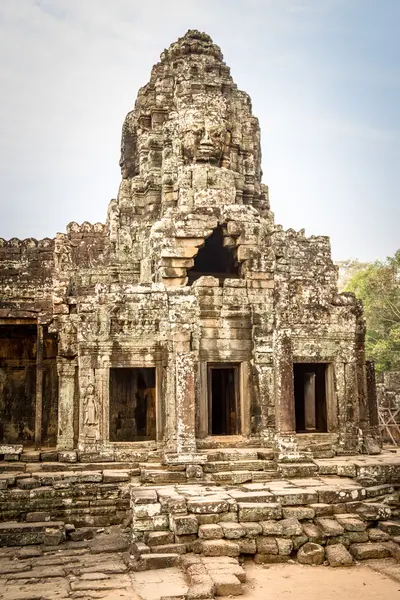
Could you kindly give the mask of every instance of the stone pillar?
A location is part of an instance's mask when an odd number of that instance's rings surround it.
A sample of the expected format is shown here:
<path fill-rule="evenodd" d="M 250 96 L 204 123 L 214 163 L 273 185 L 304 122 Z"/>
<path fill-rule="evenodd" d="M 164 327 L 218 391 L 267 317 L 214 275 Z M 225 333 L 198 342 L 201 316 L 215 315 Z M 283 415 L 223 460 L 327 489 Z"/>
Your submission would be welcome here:
<path fill-rule="evenodd" d="M 369 454 L 376 454 L 380 453 L 382 443 L 380 430 L 379 426 L 378 405 L 375 374 L 375 366 L 373 361 L 366 361 L 366 380 L 367 398 L 369 421 L 369 436 L 365 436 L 364 443 L 364 450 Z"/>
<path fill-rule="evenodd" d="M 36 359 L 36 397 L 35 420 L 35 447 L 40 449 L 42 440 L 42 419 L 43 397 L 43 326 L 38 321 L 37 328 Z"/>
<path fill-rule="evenodd" d="M 336 451 L 338 455 L 347 455 L 356 454 L 359 449 L 359 416 L 357 375 L 356 362 L 337 362 L 335 365 L 337 386 L 338 408 L 338 425 L 339 439 Z"/>
<path fill-rule="evenodd" d="M 293 371 L 293 365 L 292 346 L 291 341 L 288 335 L 284 333 L 276 333 L 274 343 L 275 392 L 276 416 L 276 448 L 277 460 L 286 462 L 297 461 L 301 458 L 298 450 L 295 432 L 294 380 Z"/>
<path fill-rule="evenodd" d="M 294 395 L 293 361 L 291 339 L 285 334 L 277 334 L 274 347 L 275 375 L 276 420 L 276 424 L 277 432 L 291 434 L 295 433 L 295 418 Z"/>
<path fill-rule="evenodd" d="M 366 369 L 367 391 L 367 397 L 369 416 L 369 420 L 371 428 L 376 428 L 379 426 L 378 407 L 376 388 L 375 366 L 373 361 L 366 361 Z"/>
<path fill-rule="evenodd" d="M 316 377 L 315 373 L 305 373 L 304 382 L 304 400 L 305 422 L 305 427 L 306 431 L 315 431 L 316 427 L 316 404 L 315 385 L 315 381 Z"/>
<path fill-rule="evenodd" d="M 192 452 L 196 452 L 195 427 L 195 352 L 176 352 L 175 357 L 176 398 L 176 423 L 177 449 L 178 453 Z"/>
<path fill-rule="evenodd" d="M 58 389 L 58 425 L 57 448 L 60 450 L 70 450 L 74 449 L 74 428 L 75 406 L 75 385 L 76 361 L 69 359 L 59 357 L 57 360 L 58 380 L 59 378 Z"/>

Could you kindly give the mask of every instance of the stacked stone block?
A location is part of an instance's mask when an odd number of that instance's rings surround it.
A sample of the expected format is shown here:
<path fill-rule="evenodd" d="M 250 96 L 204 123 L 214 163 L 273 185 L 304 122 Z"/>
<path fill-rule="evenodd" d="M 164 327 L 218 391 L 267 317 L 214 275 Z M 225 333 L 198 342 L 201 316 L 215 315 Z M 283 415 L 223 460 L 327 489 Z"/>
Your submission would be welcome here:
<path fill-rule="evenodd" d="M 167 553 L 178 557 L 187 553 L 194 553 L 206 557 L 228 557 L 235 559 L 243 555 L 253 556 L 256 563 L 282 563 L 294 558 L 304 564 L 321 564 L 326 560 L 331 566 L 347 565 L 367 558 L 400 557 L 400 521 L 391 520 L 392 510 L 396 512 L 399 502 L 398 494 L 390 484 L 365 488 L 349 480 L 342 480 L 342 484 L 298 488 L 288 485 L 280 489 L 272 484 L 260 484 L 259 490 L 218 488 L 195 486 L 181 486 L 146 489 L 131 487 L 131 505 L 133 512 L 133 551 L 143 566 L 143 558 L 148 564 L 152 554 Z"/>

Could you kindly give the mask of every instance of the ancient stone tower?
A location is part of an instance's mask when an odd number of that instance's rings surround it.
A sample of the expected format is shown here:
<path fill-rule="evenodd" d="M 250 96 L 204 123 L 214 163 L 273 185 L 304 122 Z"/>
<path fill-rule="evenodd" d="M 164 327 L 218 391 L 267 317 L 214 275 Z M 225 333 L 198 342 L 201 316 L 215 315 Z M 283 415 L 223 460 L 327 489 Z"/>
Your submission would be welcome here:
<path fill-rule="evenodd" d="M 72 223 L 54 239 L 0 241 L 0 340 L 0 443 L 49 446 L 85 454 L 120 457 L 145 449 L 189 460 L 203 449 L 224 446 L 274 447 L 278 456 L 297 457 L 299 446 L 326 456 L 377 449 L 374 440 L 377 422 L 372 369 L 365 369 L 363 309 L 353 296 L 337 293 L 337 272 L 331 260 L 329 238 L 306 235 L 275 225 L 261 171 L 260 131 L 247 94 L 237 89 L 220 51 L 207 34 L 190 31 L 161 54 L 160 62 L 153 68 L 149 83 L 139 91 L 134 109 L 127 116 L 122 129 L 121 161 L 122 179 L 117 199 L 110 202 L 106 224 Z"/>

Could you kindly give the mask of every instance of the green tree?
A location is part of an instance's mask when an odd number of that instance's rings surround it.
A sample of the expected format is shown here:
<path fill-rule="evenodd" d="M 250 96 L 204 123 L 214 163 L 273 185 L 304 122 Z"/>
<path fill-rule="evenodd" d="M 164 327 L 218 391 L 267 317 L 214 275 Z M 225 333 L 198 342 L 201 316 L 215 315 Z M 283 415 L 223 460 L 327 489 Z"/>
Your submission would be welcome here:
<path fill-rule="evenodd" d="M 400 248 L 393 257 L 389 257 L 384 261 L 376 261 L 355 273 L 346 286 L 345 291 L 353 292 L 363 303 L 367 326 L 366 345 L 367 358 L 375 361 L 377 372 L 400 369 Z"/>

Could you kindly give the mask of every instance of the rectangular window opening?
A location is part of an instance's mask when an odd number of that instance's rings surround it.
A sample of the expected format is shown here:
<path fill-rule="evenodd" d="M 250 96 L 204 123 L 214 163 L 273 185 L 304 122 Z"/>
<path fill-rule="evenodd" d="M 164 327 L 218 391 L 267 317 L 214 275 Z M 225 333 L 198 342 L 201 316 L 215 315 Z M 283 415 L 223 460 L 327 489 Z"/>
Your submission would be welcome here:
<path fill-rule="evenodd" d="M 239 386 L 239 365 L 225 364 L 208 364 L 208 389 L 209 421 L 209 435 L 235 435 L 240 433 Z"/>
<path fill-rule="evenodd" d="M 156 440 L 156 368 L 110 368 L 109 394 L 110 442 L 131 442 Z"/>
<path fill-rule="evenodd" d="M 293 366 L 294 378 L 294 394 L 296 426 L 296 432 L 300 433 L 327 432 L 327 391 L 326 384 L 328 363 L 295 363 Z"/>

